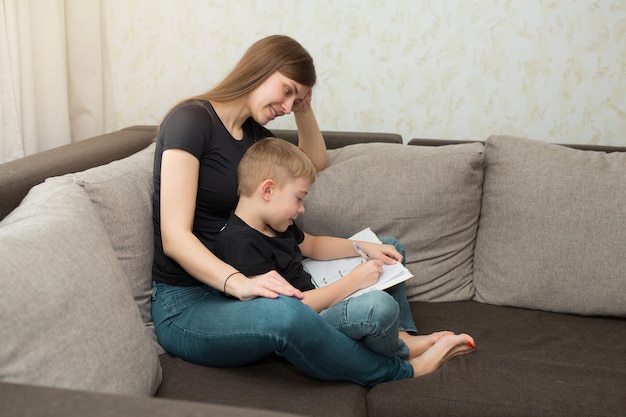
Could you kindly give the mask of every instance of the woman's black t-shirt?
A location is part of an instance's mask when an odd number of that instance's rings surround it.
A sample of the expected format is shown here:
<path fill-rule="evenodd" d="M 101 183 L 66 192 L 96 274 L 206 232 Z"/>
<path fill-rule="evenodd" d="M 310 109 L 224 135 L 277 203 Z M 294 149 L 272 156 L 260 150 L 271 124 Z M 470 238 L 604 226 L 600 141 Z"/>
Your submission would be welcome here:
<path fill-rule="evenodd" d="M 158 132 L 155 152 L 153 177 L 154 183 L 153 203 L 154 245 L 153 278 L 157 281 L 173 285 L 188 286 L 200 284 L 197 280 L 190 275 L 176 262 L 164 254 L 160 231 L 160 177 L 162 153 L 168 149 L 180 149 L 190 153 L 200 161 L 200 166 L 193 232 L 208 249 L 212 251 L 216 236 L 237 204 L 237 167 L 244 153 L 255 142 L 263 138 L 272 136 L 271 132 L 250 118 L 242 126 L 244 135 L 241 140 L 234 139 L 222 123 L 209 102 L 205 101 L 191 101 L 179 105 L 170 111 L 161 124 Z"/>

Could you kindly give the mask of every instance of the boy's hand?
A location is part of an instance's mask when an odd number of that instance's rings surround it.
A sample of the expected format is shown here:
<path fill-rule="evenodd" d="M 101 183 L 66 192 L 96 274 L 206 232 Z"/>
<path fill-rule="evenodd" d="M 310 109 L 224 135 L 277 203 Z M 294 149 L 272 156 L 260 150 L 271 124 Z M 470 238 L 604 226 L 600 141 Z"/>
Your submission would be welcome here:
<path fill-rule="evenodd" d="M 374 243 L 368 242 L 359 242 L 361 246 L 365 251 L 370 258 L 383 261 L 386 264 L 393 264 L 397 262 L 402 262 L 403 258 L 402 256 L 393 245 L 381 244 Z"/>
<path fill-rule="evenodd" d="M 361 264 L 354 268 L 350 275 L 354 274 L 358 288 L 359 289 L 366 288 L 376 283 L 380 277 L 383 271 L 382 264 L 383 266 L 383 261 L 379 260 L 372 260 Z"/>

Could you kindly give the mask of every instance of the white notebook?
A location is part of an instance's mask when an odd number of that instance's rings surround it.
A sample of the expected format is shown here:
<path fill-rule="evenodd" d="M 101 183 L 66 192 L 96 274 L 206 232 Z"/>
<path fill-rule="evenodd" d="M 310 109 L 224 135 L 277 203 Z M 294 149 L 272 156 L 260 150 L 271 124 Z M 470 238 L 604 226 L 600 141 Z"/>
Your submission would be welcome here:
<path fill-rule="evenodd" d="M 303 267 L 312 277 L 313 284 L 318 288 L 334 282 L 340 279 L 349 273 L 357 266 L 366 261 L 363 257 L 359 256 L 326 261 L 320 261 L 309 259 L 303 260 Z M 380 278 L 374 285 L 360 290 L 352 294 L 348 298 L 353 297 L 364 293 L 373 289 L 383 290 L 409 279 L 414 275 L 400 262 L 391 265 L 383 264 L 383 272 Z M 382 243 L 377 236 L 369 227 L 352 236 L 348 239 L 369 242 Z"/>

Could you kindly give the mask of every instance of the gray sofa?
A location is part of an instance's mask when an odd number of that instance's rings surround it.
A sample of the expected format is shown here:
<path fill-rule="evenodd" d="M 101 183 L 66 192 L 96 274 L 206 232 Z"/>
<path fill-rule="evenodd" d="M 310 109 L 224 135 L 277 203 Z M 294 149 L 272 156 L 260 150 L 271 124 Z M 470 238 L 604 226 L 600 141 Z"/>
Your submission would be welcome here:
<path fill-rule="evenodd" d="M 162 351 L 155 336 L 150 318 L 151 211 L 153 126 L 136 126 L 0 165 L 0 398 L 3 416 L 88 415 L 98 416 L 171 415 L 275 416 L 282 415 L 337 416 L 607 416 L 626 415 L 626 148 L 583 146 L 579 149 L 519 138 L 494 136 L 481 143 L 413 139 L 405 145 L 397 134 L 326 132 L 330 165 L 313 185 L 300 226 L 311 233 L 348 235 L 369 226 L 380 235 L 396 235 L 407 249 L 407 267 L 416 275 L 408 284 L 408 295 L 418 330 L 425 333 L 443 329 L 469 333 L 476 339 L 477 351 L 454 359 L 435 372 L 421 378 L 384 383 L 372 388 L 313 380 L 286 363 L 269 358 L 242 368 L 218 369 L 193 365 Z M 274 134 L 295 142 L 295 131 L 278 131 Z"/>

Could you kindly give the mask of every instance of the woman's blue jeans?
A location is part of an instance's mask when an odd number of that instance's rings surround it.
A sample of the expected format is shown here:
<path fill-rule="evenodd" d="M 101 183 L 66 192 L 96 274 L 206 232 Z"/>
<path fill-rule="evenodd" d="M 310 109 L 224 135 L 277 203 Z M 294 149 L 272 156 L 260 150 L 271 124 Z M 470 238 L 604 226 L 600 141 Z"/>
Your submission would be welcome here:
<path fill-rule="evenodd" d="M 159 342 L 167 352 L 193 363 L 217 367 L 231 367 L 249 364 L 277 352 L 299 369 L 316 379 L 332 381 L 350 381 L 366 386 L 373 386 L 382 382 L 409 378 L 413 377 L 413 368 L 409 362 L 396 356 L 385 356 L 372 351 L 365 344 L 346 335 L 329 324 L 320 315 L 296 298 L 281 296 L 275 299 L 259 297 L 248 301 L 241 301 L 227 297 L 219 291 L 204 285 L 184 287 L 155 282 L 152 300 L 152 315 Z"/>
<path fill-rule="evenodd" d="M 215 367 L 231 367 L 249 364 L 276 352 L 305 373 L 317 379 L 332 381 L 348 380 L 368 387 L 382 382 L 413 377 L 413 369 L 409 362 L 397 357 L 386 357 L 370 350 L 362 343 L 347 336 L 323 320 L 320 315 L 296 298 L 281 296 L 275 299 L 259 297 L 248 301 L 241 301 L 227 297 L 220 292 L 207 286 L 180 287 L 155 282 L 152 306 L 152 315 L 159 341 L 165 350 L 172 354 L 190 362 Z"/>

